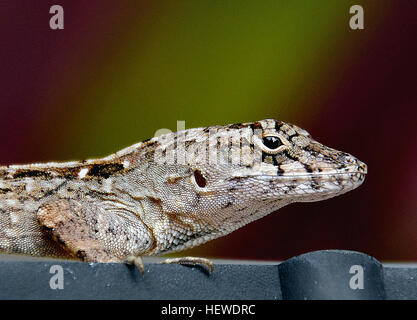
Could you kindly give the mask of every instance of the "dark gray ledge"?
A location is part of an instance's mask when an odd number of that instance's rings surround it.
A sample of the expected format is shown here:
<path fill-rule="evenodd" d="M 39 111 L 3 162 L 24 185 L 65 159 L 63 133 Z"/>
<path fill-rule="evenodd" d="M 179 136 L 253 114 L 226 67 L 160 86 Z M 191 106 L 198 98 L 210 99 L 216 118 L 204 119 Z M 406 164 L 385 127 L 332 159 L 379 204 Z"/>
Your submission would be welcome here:
<path fill-rule="evenodd" d="M 0 259 L 0 299 L 153 299 L 162 300 L 211 299 L 254 300 L 307 299 L 417 299 L 417 267 L 413 265 L 383 265 L 375 259 L 363 253 L 338 250 L 325 250 L 304 254 L 279 263 L 234 262 L 215 260 L 215 271 L 211 275 L 202 267 L 157 264 L 161 259 L 145 259 L 145 275 L 143 276 L 135 267 L 120 263 L 107 264 L 75 262 L 71 261 L 38 259 L 23 260 L 4 256 Z M 363 268 L 363 289 L 359 279 L 351 279 L 360 273 L 357 268 Z M 63 273 L 63 290 L 57 277 L 60 267 Z M 350 280 L 356 288 L 352 289 Z"/>

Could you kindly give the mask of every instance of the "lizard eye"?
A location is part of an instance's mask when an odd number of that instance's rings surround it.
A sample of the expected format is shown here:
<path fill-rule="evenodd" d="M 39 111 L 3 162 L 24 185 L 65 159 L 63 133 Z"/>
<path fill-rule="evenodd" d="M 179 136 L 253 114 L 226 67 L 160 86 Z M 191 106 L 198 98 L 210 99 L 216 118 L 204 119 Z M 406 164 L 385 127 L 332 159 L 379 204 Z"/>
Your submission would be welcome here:
<path fill-rule="evenodd" d="M 282 141 L 278 137 L 274 136 L 267 136 L 262 139 L 263 140 L 263 144 L 268 148 L 272 150 L 274 150 L 278 148 L 283 145 Z"/>

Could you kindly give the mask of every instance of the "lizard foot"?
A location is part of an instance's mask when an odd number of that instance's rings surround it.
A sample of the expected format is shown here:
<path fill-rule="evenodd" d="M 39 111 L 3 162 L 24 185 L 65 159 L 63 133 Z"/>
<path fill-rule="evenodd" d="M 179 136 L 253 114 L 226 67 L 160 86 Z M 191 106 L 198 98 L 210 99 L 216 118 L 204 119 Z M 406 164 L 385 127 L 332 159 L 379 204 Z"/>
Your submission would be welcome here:
<path fill-rule="evenodd" d="M 144 275 L 144 266 L 143 261 L 141 257 L 142 256 L 136 256 L 132 255 L 128 257 L 127 256 L 126 263 L 131 264 L 133 264 L 138 268 L 142 275 Z"/>
<path fill-rule="evenodd" d="M 196 257 L 182 257 L 178 258 L 172 258 L 166 259 L 160 263 L 165 264 L 174 264 L 195 265 L 201 265 L 206 267 L 210 272 L 210 273 L 214 271 L 214 266 L 213 262 L 208 259 L 204 258 Z"/>

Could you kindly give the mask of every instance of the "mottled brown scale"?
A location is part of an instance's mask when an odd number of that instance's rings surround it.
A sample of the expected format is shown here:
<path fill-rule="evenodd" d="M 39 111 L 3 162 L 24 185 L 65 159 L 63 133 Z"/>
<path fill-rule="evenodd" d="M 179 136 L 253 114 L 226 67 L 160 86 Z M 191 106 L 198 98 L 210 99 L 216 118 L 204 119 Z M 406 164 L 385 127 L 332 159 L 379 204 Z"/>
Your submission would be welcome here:
<path fill-rule="evenodd" d="M 106 163 L 102 164 L 96 164 L 92 165 L 87 174 L 87 176 L 94 177 L 98 177 L 107 178 L 123 170 L 124 168 L 123 164 L 117 163 Z"/>
<path fill-rule="evenodd" d="M 32 170 L 28 169 L 30 170 L 20 170 L 16 171 L 13 175 L 13 179 L 30 178 L 42 178 L 47 179 L 51 177 L 50 173 L 46 171 L 36 170 Z"/>
<path fill-rule="evenodd" d="M 240 129 L 246 127 L 247 125 L 240 123 L 236 123 L 238 124 L 233 124 L 229 126 L 229 129 Z"/>
<path fill-rule="evenodd" d="M 259 122 L 253 122 L 255 123 L 251 124 L 251 128 L 254 130 L 259 129 L 263 129 L 263 127 L 261 123 Z"/>

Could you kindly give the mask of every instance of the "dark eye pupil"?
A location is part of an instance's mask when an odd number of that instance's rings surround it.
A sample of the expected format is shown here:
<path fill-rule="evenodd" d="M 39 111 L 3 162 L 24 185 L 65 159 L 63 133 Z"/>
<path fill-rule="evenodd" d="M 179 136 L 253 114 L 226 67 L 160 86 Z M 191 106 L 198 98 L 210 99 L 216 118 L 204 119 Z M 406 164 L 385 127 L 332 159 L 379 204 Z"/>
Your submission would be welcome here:
<path fill-rule="evenodd" d="M 282 145 L 282 144 L 281 140 L 277 137 L 271 136 L 266 136 L 268 137 L 264 137 L 263 140 L 264 145 L 270 149 L 275 149 Z"/>

